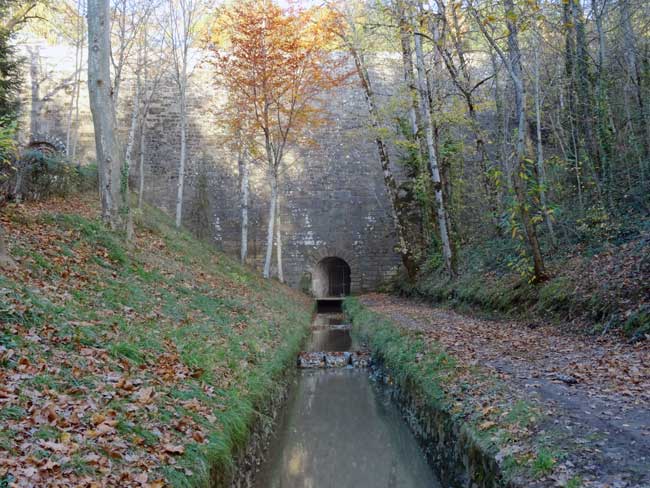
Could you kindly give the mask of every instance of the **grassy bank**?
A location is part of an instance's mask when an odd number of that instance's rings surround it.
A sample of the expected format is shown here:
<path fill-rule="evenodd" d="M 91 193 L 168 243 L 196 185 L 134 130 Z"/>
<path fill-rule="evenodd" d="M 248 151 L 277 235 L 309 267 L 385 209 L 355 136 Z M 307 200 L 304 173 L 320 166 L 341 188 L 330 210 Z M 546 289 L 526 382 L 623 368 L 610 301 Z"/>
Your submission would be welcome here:
<path fill-rule="evenodd" d="M 546 420 L 540 408 L 528 400 L 525 392 L 519 392 L 475 364 L 464 364 L 421 331 L 401 328 L 387 318 L 364 307 L 357 299 L 352 298 L 345 301 L 345 311 L 352 320 L 354 333 L 368 343 L 374 358 L 381 363 L 398 389 L 400 401 L 405 402 L 411 421 L 417 417 L 417 426 L 413 429 L 421 439 L 430 462 L 439 468 L 443 483 L 449 486 L 465 486 L 463 479 L 471 478 L 481 487 L 514 486 L 547 486 L 535 484 L 551 473 L 562 455 L 552 443 L 544 429 Z M 565 486 L 578 487 L 580 483 L 578 478 L 568 480 Z"/>
<path fill-rule="evenodd" d="M 258 421 L 266 401 L 279 390 L 284 372 L 292 363 L 309 327 L 311 307 L 305 297 L 279 284 L 264 279 L 184 232 L 177 231 L 165 215 L 150 208 L 136 218 L 136 241 L 128 246 L 117 236 L 100 225 L 94 196 L 10 208 L 1 218 L 10 240 L 10 253 L 18 266 L 0 277 L 0 487 L 13 482 L 36 487 L 62 479 L 75 486 L 100 479 L 114 486 L 207 486 L 214 471 L 230 470 L 235 452 L 246 444 L 251 426 Z"/>
<path fill-rule="evenodd" d="M 639 234 L 633 239 L 622 242 L 602 242 L 588 246 L 572 245 L 569 252 L 547 250 L 548 281 L 534 285 L 523 275 L 512 268 L 511 256 L 514 252 L 506 241 L 492 240 L 463 250 L 459 260 L 463 264 L 457 278 L 450 280 L 438 269 L 423 269 L 415 283 L 401 282 L 397 284 L 397 291 L 405 295 L 466 311 L 474 311 L 495 316 L 506 316 L 530 322 L 549 321 L 575 332 L 598 334 L 605 332 L 621 333 L 626 339 L 639 340 L 650 334 L 650 234 L 646 231 Z"/>

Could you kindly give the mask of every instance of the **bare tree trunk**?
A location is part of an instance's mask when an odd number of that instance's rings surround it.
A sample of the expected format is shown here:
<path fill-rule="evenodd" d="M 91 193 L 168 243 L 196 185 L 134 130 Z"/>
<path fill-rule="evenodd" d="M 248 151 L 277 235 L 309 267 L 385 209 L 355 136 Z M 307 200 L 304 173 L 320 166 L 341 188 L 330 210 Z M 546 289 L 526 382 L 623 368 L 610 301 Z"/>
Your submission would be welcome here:
<path fill-rule="evenodd" d="M 417 138 L 422 155 L 425 155 L 426 148 L 420 136 L 421 121 L 419 120 L 420 116 L 417 109 L 418 105 L 417 90 L 414 76 L 413 55 L 411 41 L 411 23 L 408 17 L 409 13 L 407 11 L 403 0 L 398 0 L 397 4 L 400 39 L 402 54 L 402 63 L 404 80 L 408 93 L 411 102 L 408 108 L 409 120 L 413 136 Z"/>
<path fill-rule="evenodd" d="M 271 169 L 270 181 L 271 187 L 271 194 L 269 208 L 269 215 L 267 231 L 267 237 L 266 250 L 263 274 L 264 278 L 269 278 L 270 276 L 274 237 L 274 227 L 276 216 L 276 209 L 278 189 L 277 172 L 273 169 Z"/>
<path fill-rule="evenodd" d="M 77 80 L 77 88 L 75 94 L 75 103 L 74 101 L 75 108 L 74 125 L 75 129 L 73 135 L 72 133 L 71 149 L 69 153 L 71 158 L 74 160 L 76 156 L 76 150 L 79 138 L 79 122 L 80 118 L 79 109 L 79 104 L 81 88 L 81 77 L 82 67 L 84 63 L 83 57 L 84 55 L 84 36 L 83 29 L 80 38 L 80 53 L 79 74 Z"/>
<path fill-rule="evenodd" d="M 6 242 L 5 236 L 5 232 L 3 227 L 0 223 L 0 268 L 8 269 L 12 269 L 16 266 L 14 261 L 8 252 L 8 248 Z"/>
<path fill-rule="evenodd" d="M 186 105 L 186 87 L 183 85 L 180 96 L 180 150 L 179 171 L 177 188 L 176 207 L 176 216 L 175 223 L 177 228 L 181 227 L 182 217 L 183 193 L 184 189 L 184 180 L 186 160 L 186 126 L 187 122 Z"/>
<path fill-rule="evenodd" d="M 454 264 L 446 207 L 443 196 L 443 190 L 434 142 L 434 140 L 429 99 L 429 92 L 427 86 L 421 35 L 415 33 L 415 40 L 416 64 L 417 69 L 420 98 L 420 110 L 425 132 L 427 148 L 427 154 L 434 190 L 436 202 L 437 217 L 442 247 L 442 252 L 446 269 L 450 276 L 455 276 Z"/>
<path fill-rule="evenodd" d="M 421 113 L 418 105 L 419 101 L 414 71 L 412 41 L 413 37 L 412 28 L 412 14 L 407 0 L 396 0 L 396 13 L 398 19 L 400 40 L 402 55 L 402 65 L 404 81 L 409 99 L 408 114 L 411 132 L 414 141 L 419 145 L 419 157 L 417 169 L 417 175 L 429 175 L 427 160 L 427 148 L 426 143 L 422 135 L 424 133 Z M 433 216 L 433 209 L 429 202 L 421 202 L 420 215 L 423 238 L 428 243 L 431 239 Z"/>
<path fill-rule="evenodd" d="M 187 155 L 187 98 L 188 76 L 189 49 L 193 40 L 194 31 L 196 27 L 197 3 L 190 1 L 184 1 L 176 2 L 169 0 L 169 10 L 170 20 L 171 52 L 173 60 L 175 80 L 178 88 L 180 115 L 180 152 L 177 190 L 175 223 L 177 228 L 181 226 L 182 220 L 182 213 L 185 171 Z"/>
<path fill-rule="evenodd" d="M 539 177 L 540 195 L 540 201 L 545 222 L 553 245 L 556 246 L 556 238 L 551 217 L 547 206 L 546 183 L 546 176 L 543 152 L 541 121 L 541 105 L 540 82 L 540 74 L 539 70 L 540 66 L 538 49 L 534 49 L 534 56 L 535 60 L 534 69 L 535 110 L 536 122 L 536 164 Z"/>
<path fill-rule="evenodd" d="M 603 16 L 607 6 L 608 0 L 602 0 L 602 6 L 600 6 L 598 0 L 591 0 L 591 8 L 595 23 L 598 42 L 598 60 L 596 66 L 596 89 L 597 119 L 600 150 L 602 162 L 602 176 L 603 184 L 609 206 L 613 209 L 611 171 L 612 160 L 611 133 L 608 120 L 609 119 L 610 107 L 608 94 L 605 82 L 605 77 L 604 73 L 605 65 L 606 40 L 603 28 Z"/>
<path fill-rule="evenodd" d="M 32 139 L 41 134 L 42 130 L 40 125 L 43 102 L 40 95 L 40 66 L 39 68 L 40 56 L 39 47 L 37 46 L 29 50 L 30 54 L 30 80 L 31 96 L 30 119 L 30 136 Z"/>
<path fill-rule="evenodd" d="M 534 271 L 534 282 L 540 282 L 547 278 L 540 246 L 535 227 L 530 214 L 525 183 L 522 177 L 525 173 L 525 155 L 526 115 L 525 90 L 522 72 L 521 54 L 519 46 L 518 28 L 515 22 L 517 17 L 514 11 L 514 0 L 503 0 L 506 16 L 506 23 L 508 31 L 508 54 L 506 55 L 486 28 L 476 11 L 472 9 L 471 13 L 475 17 L 478 26 L 484 37 L 499 56 L 507 69 L 514 87 L 515 97 L 515 111 L 518 123 L 515 146 L 516 166 L 512 172 L 513 185 L 519 214 L 529 248 L 532 256 Z"/>
<path fill-rule="evenodd" d="M 76 74 L 70 99 L 67 121 L 66 134 L 66 154 L 69 158 L 71 155 L 73 117 L 75 102 L 77 97 L 77 93 L 80 89 L 80 81 L 82 61 L 81 56 L 83 49 L 82 45 L 83 33 L 83 26 L 81 0 L 77 0 L 77 11 L 75 54 L 75 72 Z"/>
<path fill-rule="evenodd" d="M 146 146 L 146 121 L 149 109 L 149 106 L 153 93 L 150 93 L 146 99 L 141 116 L 139 128 L 140 129 L 139 140 L 139 168 L 138 175 L 139 179 L 138 196 L 138 209 L 142 209 L 144 194 L 145 178 L 144 173 Z M 146 93 L 148 80 L 148 33 L 146 23 L 143 28 L 141 47 L 142 55 L 142 67 L 143 73 L 142 92 Z"/>
<path fill-rule="evenodd" d="M 278 192 L 276 204 L 276 216 L 277 220 L 276 225 L 276 246 L 277 268 L 277 272 L 278 278 L 281 283 L 284 283 L 283 265 L 282 256 L 282 245 L 281 222 L 281 212 L 280 207 L 279 192 Z"/>
<path fill-rule="evenodd" d="M 133 149 L 135 142 L 136 131 L 138 123 L 140 108 L 140 102 L 141 84 L 139 68 L 136 77 L 136 84 L 134 92 L 133 105 L 132 109 L 130 126 L 127 141 L 127 145 L 125 153 L 125 162 L 127 169 L 127 175 L 130 174 L 128 170 L 131 166 Z"/>
<path fill-rule="evenodd" d="M 504 0 L 508 31 L 508 45 L 510 72 L 515 90 L 515 104 L 518 121 L 516 148 L 517 167 L 513 172 L 513 185 L 517 196 L 519 211 L 526 236 L 532 254 L 535 282 L 546 280 L 546 273 L 535 226 L 530 215 L 526 194 L 525 183 L 521 177 L 525 172 L 525 160 L 526 108 L 524 84 L 522 74 L 521 52 L 519 47 L 517 27 L 509 13 L 514 12 L 513 0 Z"/>
<path fill-rule="evenodd" d="M 411 252 L 406 239 L 406 227 L 402 213 L 398 205 L 397 190 L 397 185 L 390 166 L 390 160 L 387 148 L 380 134 L 381 128 L 374 94 L 370 78 L 361 52 L 350 42 L 348 46 L 354 60 L 356 69 L 368 106 L 371 125 L 375 133 L 375 140 L 378 150 L 385 185 L 389 198 L 391 213 L 395 230 L 398 240 L 398 247 L 401 258 L 410 279 L 416 278 L 417 270 L 417 265 Z"/>
<path fill-rule="evenodd" d="M 144 192 L 145 181 L 144 174 L 146 142 L 146 123 L 147 122 L 143 121 L 141 127 L 140 133 L 139 154 L 139 177 L 138 200 L 138 208 L 141 209 L 143 204 Z"/>
<path fill-rule="evenodd" d="M 504 98 L 502 95 L 500 85 L 500 68 L 497 60 L 497 56 L 493 50 L 490 57 L 494 73 L 494 92 L 495 108 L 497 121 L 496 126 L 496 130 L 499 165 L 506 176 L 505 181 L 508 188 L 510 191 L 512 181 L 510 173 L 511 168 L 507 161 L 507 117 L 504 105 Z M 499 213 L 503 212 L 501 195 L 497 195 L 497 204 L 499 209 Z"/>
<path fill-rule="evenodd" d="M 248 217 L 249 195 L 249 169 L 246 159 L 246 155 L 244 151 L 240 149 L 239 162 L 240 186 L 240 201 L 241 223 L 241 234 L 240 257 L 242 264 L 246 263 L 248 252 Z"/>
<path fill-rule="evenodd" d="M 620 19 L 623 32 L 625 55 L 628 68 L 628 78 L 633 81 L 633 86 L 636 97 L 636 102 L 638 107 L 641 130 L 640 137 L 644 155 L 647 159 L 650 155 L 650 126 L 648 110 L 646 106 L 646 101 L 643 95 L 643 81 L 639 64 L 635 35 L 632 23 L 629 0 L 620 0 Z M 643 163 L 640 163 L 641 172 L 643 173 Z"/>
<path fill-rule="evenodd" d="M 600 158 L 598 135 L 594 132 L 593 121 L 593 91 L 590 80 L 589 67 L 590 55 L 588 51 L 585 29 L 584 16 L 580 0 L 569 0 L 572 13 L 572 23 L 575 30 L 575 54 L 577 99 L 578 109 L 578 125 L 589 156 L 590 169 L 595 177 L 595 182 L 599 191 L 602 175 L 602 166 Z"/>
<path fill-rule="evenodd" d="M 122 220 L 125 216 L 121 210 L 121 172 L 122 168 L 120 163 L 121 153 L 116 135 L 116 126 L 114 104 L 111 92 L 110 65 L 110 11 L 109 0 L 88 0 L 88 33 L 89 37 L 88 78 L 89 96 L 94 128 L 97 158 L 99 170 L 100 188 L 100 195 L 102 206 L 102 217 L 105 223 L 109 224 L 114 230 L 122 227 Z M 128 214 L 128 205 L 125 210 Z"/>

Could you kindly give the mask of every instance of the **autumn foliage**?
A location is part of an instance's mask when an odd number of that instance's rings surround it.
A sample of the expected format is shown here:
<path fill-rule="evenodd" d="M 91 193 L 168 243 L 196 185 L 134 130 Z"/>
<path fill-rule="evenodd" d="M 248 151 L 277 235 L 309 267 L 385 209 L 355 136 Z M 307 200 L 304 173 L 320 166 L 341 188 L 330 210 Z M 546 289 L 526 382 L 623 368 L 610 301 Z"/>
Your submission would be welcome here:
<path fill-rule="evenodd" d="M 215 80 L 216 84 L 227 89 L 230 107 L 228 122 L 251 138 L 250 142 L 261 142 L 262 153 L 269 159 L 269 164 L 276 168 L 280 165 L 288 147 L 306 135 L 307 130 L 323 122 L 326 117 L 319 99 L 328 91 L 342 84 L 349 74 L 345 69 L 346 59 L 341 53 L 333 52 L 334 39 L 331 28 L 336 20 L 336 13 L 324 8 L 301 9 L 293 6 L 283 8 L 271 1 L 245 1 L 235 3 L 220 13 L 212 30 L 215 34 L 210 43 L 219 77 Z"/>

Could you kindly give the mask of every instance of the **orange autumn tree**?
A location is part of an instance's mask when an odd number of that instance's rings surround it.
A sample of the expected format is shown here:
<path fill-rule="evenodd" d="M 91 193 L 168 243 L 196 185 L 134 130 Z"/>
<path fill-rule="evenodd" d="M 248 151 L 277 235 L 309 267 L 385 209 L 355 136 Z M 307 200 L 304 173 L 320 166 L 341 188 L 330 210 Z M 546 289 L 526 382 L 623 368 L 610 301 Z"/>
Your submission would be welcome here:
<path fill-rule="evenodd" d="M 250 152 L 266 162 L 271 191 L 264 272 L 264 277 L 268 278 L 270 273 L 278 199 L 278 177 L 288 151 L 301 143 L 310 143 L 308 131 L 325 122 L 325 111 L 322 96 L 328 91 L 342 84 L 348 75 L 345 71 L 346 59 L 331 49 L 335 40 L 331 26 L 336 20 L 334 12 L 322 7 L 301 9 L 291 5 L 285 9 L 270 0 L 247 0 L 236 2 L 219 14 L 212 32 L 218 33 L 210 40 L 218 73 L 217 84 L 228 91 L 228 124 L 234 126 Z"/>

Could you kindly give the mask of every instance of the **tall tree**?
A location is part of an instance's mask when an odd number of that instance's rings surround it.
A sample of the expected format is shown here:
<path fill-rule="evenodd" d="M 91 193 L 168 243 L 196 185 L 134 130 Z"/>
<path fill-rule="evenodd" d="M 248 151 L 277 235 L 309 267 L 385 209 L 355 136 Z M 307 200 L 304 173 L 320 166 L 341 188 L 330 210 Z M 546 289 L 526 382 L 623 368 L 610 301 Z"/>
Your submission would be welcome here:
<path fill-rule="evenodd" d="M 279 188 L 278 181 L 282 166 L 289 150 L 306 137 L 309 128 L 323 121 L 322 95 L 343 82 L 347 76 L 343 68 L 344 61 L 329 49 L 332 39 L 330 25 L 333 21 L 332 12 L 321 8 L 300 9 L 284 8 L 269 0 L 260 2 L 249 0 L 234 4 L 219 17 L 217 32 L 225 33 L 228 43 L 226 47 L 214 45 L 215 64 L 229 94 L 230 102 L 237 110 L 237 119 L 245 119 L 246 136 L 252 137 L 254 153 L 264 155 L 271 190 L 268 221 L 266 250 L 263 275 L 270 278 Z M 241 124 L 241 120 L 230 122 Z"/>
<path fill-rule="evenodd" d="M 187 102 L 188 90 L 188 84 L 190 73 L 190 50 L 199 35 L 199 23 L 204 6 L 200 0 L 168 0 L 168 15 L 169 21 L 168 36 L 169 46 L 172 56 L 173 75 L 178 92 L 180 136 L 180 154 L 179 158 L 175 218 L 176 227 L 180 227 L 182 222 L 184 184 L 187 154 L 187 134 L 188 112 Z"/>
<path fill-rule="evenodd" d="M 623 35 L 625 60 L 626 64 L 628 80 L 628 85 L 633 92 L 636 99 L 635 101 L 638 108 L 638 117 L 640 129 L 639 137 L 645 158 L 650 158 L 650 114 L 647 106 L 648 102 L 645 98 L 643 92 L 643 77 L 639 59 L 636 36 L 632 21 L 632 11 L 630 7 L 630 0 L 620 0 L 619 4 L 620 12 L 620 24 Z M 641 164 L 640 170 L 643 171 L 643 164 Z"/>
<path fill-rule="evenodd" d="M 502 50 L 476 9 L 471 7 L 471 13 L 475 18 L 482 34 L 498 55 L 508 72 L 514 89 L 515 97 L 515 113 L 517 120 L 517 127 L 515 135 L 515 167 L 511 173 L 515 195 L 517 202 L 517 209 L 532 258 L 534 279 L 537 283 L 546 279 L 546 272 L 540 245 L 527 196 L 526 183 L 524 179 L 526 172 L 526 146 L 525 139 L 527 131 L 526 122 L 526 99 L 522 65 L 521 52 L 519 44 L 519 30 L 518 26 L 519 16 L 515 9 L 514 0 L 503 0 L 507 31 L 507 53 Z"/>
<path fill-rule="evenodd" d="M 341 2 L 337 5 L 330 4 L 331 8 L 336 8 L 338 13 L 339 21 L 334 27 L 337 35 L 352 57 L 359 82 L 364 94 L 368 108 L 369 122 L 377 149 L 385 187 L 389 201 L 389 208 L 397 240 L 397 248 L 403 264 L 409 278 L 414 279 L 418 270 L 418 263 L 411 243 L 408 239 L 406 211 L 401 204 L 398 195 L 398 185 L 392 169 L 388 145 L 384 136 L 386 129 L 383 125 L 379 112 L 379 106 L 365 58 L 365 52 L 364 37 L 360 31 L 357 20 L 365 15 L 364 11 L 355 11 L 355 6 Z"/>
<path fill-rule="evenodd" d="M 123 172 L 122 152 L 117 136 L 114 103 L 110 71 L 111 64 L 110 22 L 111 16 L 109 0 L 88 0 L 88 23 L 89 46 L 88 59 L 88 82 L 89 96 L 94 128 L 96 153 L 99 170 L 100 193 L 103 220 L 114 229 L 126 230 L 129 217 L 128 195 L 126 190 L 125 181 L 129 176 Z"/>
<path fill-rule="evenodd" d="M 455 266 L 452 251 L 451 237 L 449 227 L 447 206 L 443 194 L 442 182 L 438 162 L 438 158 L 434 142 L 431 108 L 429 101 L 430 94 L 427 82 L 424 54 L 422 43 L 422 37 L 419 32 L 422 26 L 414 26 L 415 38 L 415 47 L 419 98 L 420 100 L 419 106 L 424 128 L 427 151 L 427 155 L 436 203 L 437 218 L 441 241 L 443 258 L 447 271 L 452 277 L 455 273 Z M 422 22 L 424 22 L 423 10 L 420 3 L 419 13 Z"/>

